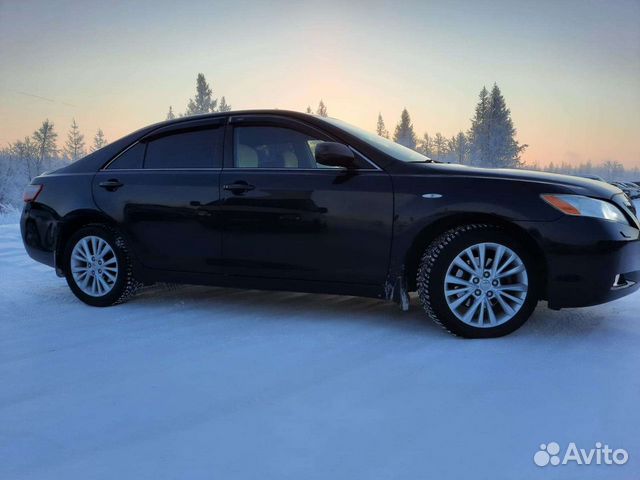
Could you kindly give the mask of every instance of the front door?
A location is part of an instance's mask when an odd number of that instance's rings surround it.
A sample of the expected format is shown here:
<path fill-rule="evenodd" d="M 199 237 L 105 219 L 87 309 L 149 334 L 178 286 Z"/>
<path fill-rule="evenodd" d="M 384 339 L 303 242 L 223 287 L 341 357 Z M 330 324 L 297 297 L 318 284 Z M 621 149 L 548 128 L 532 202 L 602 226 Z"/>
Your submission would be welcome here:
<path fill-rule="evenodd" d="M 390 176 L 364 159 L 358 156 L 359 169 L 347 170 L 318 164 L 313 155 L 317 142 L 332 140 L 324 134 L 309 126 L 286 120 L 265 120 L 255 117 L 233 125 L 227 133 L 228 164 L 222 172 L 223 253 L 226 273 L 234 275 L 370 284 L 382 284 L 386 278 L 392 231 L 393 197 Z"/>
<path fill-rule="evenodd" d="M 219 185 L 224 134 L 224 126 L 220 121 L 210 122 L 195 121 L 182 123 L 153 133 L 131 147 L 95 176 L 93 183 L 94 198 L 99 207 L 122 226 L 131 243 L 137 258 L 148 268 L 177 271 L 221 273 L 221 231 L 218 211 L 220 200 Z"/>

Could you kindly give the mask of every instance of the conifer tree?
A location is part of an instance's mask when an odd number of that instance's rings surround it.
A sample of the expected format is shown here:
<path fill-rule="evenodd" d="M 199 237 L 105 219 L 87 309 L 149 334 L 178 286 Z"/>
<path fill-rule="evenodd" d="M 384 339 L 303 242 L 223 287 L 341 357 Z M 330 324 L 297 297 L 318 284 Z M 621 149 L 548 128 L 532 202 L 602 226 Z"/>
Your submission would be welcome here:
<path fill-rule="evenodd" d="M 409 113 L 405 107 L 401 114 L 401 118 L 395 129 L 393 140 L 397 143 L 411 149 L 416 149 L 416 137 Z"/>
<path fill-rule="evenodd" d="M 385 138 L 389 138 L 389 134 L 387 130 L 383 119 L 381 113 L 379 113 L 377 122 L 376 131 L 377 135 L 378 135 Z"/>
<path fill-rule="evenodd" d="M 327 117 L 328 116 L 327 109 L 322 99 L 320 101 L 316 112 L 317 114 L 318 115 L 322 117 Z"/>
<path fill-rule="evenodd" d="M 450 144 L 450 148 L 452 155 L 454 161 L 460 164 L 464 164 L 467 163 L 468 145 L 467 138 L 465 134 L 461 131 L 455 136 L 451 140 Z"/>
<path fill-rule="evenodd" d="M 54 129 L 54 123 L 46 119 L 42 124 L 40 128 L 33 133 L 32 138 L 35 147 L 36 157 L 34 163 L 34 170 L 33 175 L 36 176 L 42 173 L 46 167 L 51 165 L 51 161 L 57 156 L 58 152 L 56 141 L 58 136 Z"/>
<path fill-rule="evenodd" d="M 433 140 L 433 149 L 434 159 L 440 161 L 445 161 L 448 153 L 448 143 L 445 137 L 439 132 L 437 132 Z"/>
<path fill-rule="evenodd" d="M 515 138 L 516 132 L 509 110 L 498 86 L 495 83 L 490 94 L 485 87 L 481 90 L 471 127 L 468 134 L 469 156 L 472 164 L 487 167 L 516 167 L 520 165 L 520 154 L 528 145 L 520 145 Z"/>
<path fill-rule="evenodd" d="M 93 152 L 107 145 L 108 143 L 106 139 L 102 130 L 98 129 L 97 133 L 95 135 L 93 140 L 93 144 L 90 149 Z"/>
<path fill-rule="evenodd" d="M 231 111 L 232 108 L 231 105 L 227 104 L 226 100 L 224 96 L 222 96 L 218 107 L 218 111 L 221 112 L 226 112 Z"/>
<path fill-rule="evenodd" d="M 431 136 L 425 131 L 422 138 L 418 141 L 418 145 L 417 150 L 422 154 L 430 158 L 434 158 L 433 144 L 433 140 Z"/>
<path fill-rule="evenodd" d="M 487 89 L 483 86 L 479 96 L 479 100 L 476 106 L 475 112 L 469 132 L 468 136 L 470 145 L 470 157 L 472 165 L 484 166 L 488 166 L 489 158 L 488 123 L 489 101 L 489 94 Z"/>
<path fill-rule="evenodd" d="M 80 133 L 79 127 L 74 118 L 67 136 L 67 140 L 65 143 L 64 151 L 67 157 L 73 162 L 85 155 L 85 148 L 84 135 Z"/>
<path fill-rule="evenodd" d="M 185 115 L 188 116 L 208 113 L 216 111 L 217 100 L 212 97 L 212 91 L 209 85 L 206 81 L 204 74 L 200 73 L 197 75 L 196 86 L 196 95 L 191 99 L 189 101 Z"/>
<path fill-rule="evenodd" d="M 507 108 L 505 100 L 498 86 L 495 82 L 489 97 L 488 128 L 489 166 L 500 167 L 516 167 L 520 165 L 520 154 L 526 146 L 520 146 L 515 138 L 516 134 L 516 130 L 513 124 L 510 110 Z"/>

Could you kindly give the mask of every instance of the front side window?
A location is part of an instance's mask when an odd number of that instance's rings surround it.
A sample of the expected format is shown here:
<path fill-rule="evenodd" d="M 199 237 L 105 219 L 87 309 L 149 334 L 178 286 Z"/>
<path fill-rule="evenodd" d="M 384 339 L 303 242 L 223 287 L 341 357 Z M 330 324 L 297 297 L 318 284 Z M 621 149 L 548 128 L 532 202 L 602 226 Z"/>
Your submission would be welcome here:
<path fill-rule="evenodd" d="M 337 168 L 323 165 L 316 162 L 314 154 L 316 145 L 324 141 L 307 134 L 289 128 L 266 126 L 248 126 L 246 127 L 235 127 L 234 132 L 234 167 L 239 168 L 275 168 L 300 169 Z"/>
<path fill-rule="evenodd" d="M 222 154 L 223 132 L 222 128 L 208 129 L 178 132 L 148 141 L 144 163 L 144 169 L 177 169 L 220 168 L 222 164 Z"/>

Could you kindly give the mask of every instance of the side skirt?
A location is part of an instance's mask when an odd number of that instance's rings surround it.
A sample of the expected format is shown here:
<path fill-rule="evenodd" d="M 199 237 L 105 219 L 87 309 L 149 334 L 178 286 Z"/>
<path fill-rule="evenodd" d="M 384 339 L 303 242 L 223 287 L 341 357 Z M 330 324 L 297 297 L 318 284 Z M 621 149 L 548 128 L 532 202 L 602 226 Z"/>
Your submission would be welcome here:
<path fill-rule="evenodd" d="M 325 282 L 291 279 L 255 277 L 200 273 L 142 269 L 137 269 L 136 278 L 146 284 L 160 282 L 214 286 L 247 289 L 268 290 L 340 295 L 385 299 L 384 286 L 380 285 L 355 284 L 335 282 Z"/>

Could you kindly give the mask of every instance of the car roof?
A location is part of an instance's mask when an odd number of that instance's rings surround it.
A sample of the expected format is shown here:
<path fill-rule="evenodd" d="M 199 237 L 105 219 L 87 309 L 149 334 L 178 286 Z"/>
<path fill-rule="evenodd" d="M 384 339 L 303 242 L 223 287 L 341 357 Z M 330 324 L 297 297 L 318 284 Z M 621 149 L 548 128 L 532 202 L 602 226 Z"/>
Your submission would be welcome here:
<path fill-rule="evenodd" d="M 289 110 L 273 109 L 249 109 L 245 110 L 236 110 L 225 112 L 218 112 L 203 114 L 180 117 L 173 119 L 160 122 L 153 124 L 154 127 L 165 126 L 176 124 L 186 121 L 201 120 L 211 118 L 216 118 L 240 115 L 277 115 L 315 121 L 321 120 L 322 117 L 312 114 Z"/>

